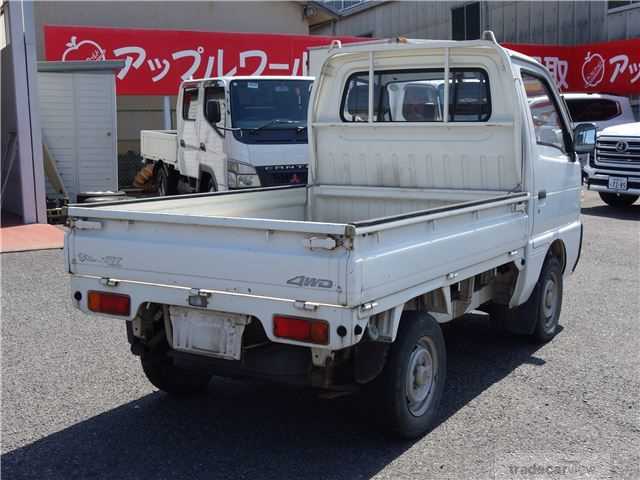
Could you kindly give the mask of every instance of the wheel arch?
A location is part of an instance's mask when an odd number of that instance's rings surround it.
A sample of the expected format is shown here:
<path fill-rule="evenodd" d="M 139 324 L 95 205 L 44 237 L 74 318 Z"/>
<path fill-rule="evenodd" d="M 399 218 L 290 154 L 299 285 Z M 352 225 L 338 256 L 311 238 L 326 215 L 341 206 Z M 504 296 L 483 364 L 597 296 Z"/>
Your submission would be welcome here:
<path fill-rule="evenodd" d="M 552 242 L 547 252 L 547 257 L 551 256 L 555 257 L 559 259 L 562 267 L 562 273 L 564 274 L 566 268 L 567 260 L 567 253 L 565 244 L 562 239 L 557 239 Z"/>
<path fill-rule="evenodd" d="M 198 192 L 202 191 L 203 180 L 207 178 L 211 178 L 212 179 L 217 190 L 219 190 L 219 183 L 215 174 L 212 168 L 206 165 L 201 164 L 199 167 L 197 188 Z"/>
<path fill-rule="evenodd" d="M 165 163 L 161 160 L 156 160 L 158 161 L 153 161 L 154 165 L 153 172 L 155 176 L 160 168 L 164 168 Z"/>

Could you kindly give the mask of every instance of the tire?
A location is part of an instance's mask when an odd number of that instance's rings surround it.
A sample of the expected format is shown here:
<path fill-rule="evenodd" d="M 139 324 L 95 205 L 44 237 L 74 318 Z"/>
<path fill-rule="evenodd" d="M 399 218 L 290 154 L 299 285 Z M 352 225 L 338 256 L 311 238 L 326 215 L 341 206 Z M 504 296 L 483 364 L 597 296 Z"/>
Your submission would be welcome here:
<path fill-rule="evenodd" d="M 484 309 L 490 315 L 489 326 L 491 330 L 500 335 L 512 334 L 519 335 L 527 335 L 537 343 L 545 343 L 554 338 L 558 331 L 563 292 L 563 285 L 562 268 L 559 258 L 552 256 L 548 256 L 544 264 L 537 282 L 528 300 L 523 304 L 510 310 L 506 305 L 488 304 Z"/>
<path fill-rule="evenodd" d="M 544 344 L 554 338 L 557 333 L 559 325 L 559 319 L 561 311 L 563 294 L 563 283 L 562 266 L 558 258 L 551 256 L 546 260 L 535 288 L 530 298 L 524 305 L 530 308 L 530 314 L 536 316 L 535 328 L 533 334 L 533 339 Z M 534 303 L 529 305 L 530 300 Z"/>
<path fill-rule="evenodd" d="M 621 208 L 628 207 L 635 203 L 639 196 L 635 195 L 628 195 L 612 193 L 603 192 L 599 192 L 600 198 L 609 206 L 617 208 Z"/>
<path fill-rule="evenodd" d="M 150 382 L 157 388 L 169 394 L 177 396 L 186 396 L 205 393 L 212 375 L 203 372 L 187 370 L 177 367 L 173 364 L 173 359 L 167 354 L 168 350 L 168 345 L 165 351 L 143 352 L 141 356 L 141 363 L 143 371 Z"/>
<path fill-rule="evenodd" d="M 204 175 L 203 180 L 200 191 L 204 193 L 212 193 L 217 191 L 216 185 L 213 179 L 210 175 L 206 174 L 208 175 Z"/>
<path fill-rule="evenodd" d="M 416 312 L 405 312 L 402 316 L 397 337 L 390 349 L 386 364 L 381 374 L 374 380 L 370 398 L 379 413 L 378 417 L 390 433 L 405 438 L 415 438 L 426 433 L 432 428 L 444 389 L 446 374 L 446 349 L 441 329 L 435 319 L 428 314 Z"/>
<path fill-rule="evenodd" d="M 197 370 L 191 370 L 179 367 L 174 364 L 174 359 L 169 355 L 170 349 L 163 326 L 164 320 L 161 306 L 148 304 L 146 308 L 140 310 L 140 314 L 150 330 L 151 339 L 143 343 L 136 349 L 139 353 L 143 371 L 150 382 L 157 388 L 169 394 L 180 396 L 191 395 L 205 392 L 211 377 L 208 373 Z M 133 349 L 134 345 L 133 338 L 133 333 L 128 331 L 128 337 Z"/>
<path fill-rule="evenodd" d="M 174 195 L 176 192 L 177 183 L 177 179 L 175 173 L 167 168 L 165 165 L 159 165 L 156 170 L 155 175 L 155 181 L 158 195 L 163 196 Z"/>
<path fill-rule="evenodd" d="M 561 311 L 563 292 L 563 285 L 562 268 L 559 258 L 550 255 L 545 261 L 540 276 L 530 297 L 525 303 L 517 308 L 516 318 L 522 316 L 521 321 L 526 324 L 533 325 L 532 339 L 539 343 L 546 343 L 553 339 L 557 333 L 559 325 L 559 319 Z"/>
<path fill-rule="evenodd" d="M 118 196 L 104 196 L 100 197 L 97 196 L 93 197 L 89 197 L 85 199 L 83 203 L 94 203 L 111 202 L 126 201 L 127 199 L 126 197 Z"/>

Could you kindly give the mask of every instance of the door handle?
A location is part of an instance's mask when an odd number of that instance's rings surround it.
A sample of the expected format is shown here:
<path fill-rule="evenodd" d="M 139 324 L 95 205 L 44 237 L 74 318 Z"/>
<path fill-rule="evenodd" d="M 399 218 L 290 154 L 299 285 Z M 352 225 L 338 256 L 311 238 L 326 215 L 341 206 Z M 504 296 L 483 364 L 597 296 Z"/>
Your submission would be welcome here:
<path fill-rule="evenodd" d="M 200 143 L 199 147 L 201 151 L 206 151 L 206 147 L 204 143 Z"/>
<path fill-rule="evenodd" d="M 540 190 L 538 193 L 538 199 L 541 200 L 546 199 L 547 195 L 547 194 L 546 190 Z"/>
<path fill-rule="evenodd" d="M 185 143 L 184 139 L 181 139 L 179 143 L 181 147 L 184 147 L 182 148 L 186 147 L 186 143 Z"/>

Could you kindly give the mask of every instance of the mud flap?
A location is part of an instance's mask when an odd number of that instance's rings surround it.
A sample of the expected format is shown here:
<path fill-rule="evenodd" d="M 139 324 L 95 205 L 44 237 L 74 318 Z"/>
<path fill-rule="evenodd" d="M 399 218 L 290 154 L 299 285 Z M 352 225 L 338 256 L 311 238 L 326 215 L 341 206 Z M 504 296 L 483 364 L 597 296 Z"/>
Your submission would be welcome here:
<path fill-rule="evenodd" d="M 368 383 L 377 377 L 382 371 L 385 365 L 389 349 L 391 344 L 387 343 L 370 341 L 365 341 L 359 343 L 354 350 L 354 376 L 357 383 L 362 384 Z"/>

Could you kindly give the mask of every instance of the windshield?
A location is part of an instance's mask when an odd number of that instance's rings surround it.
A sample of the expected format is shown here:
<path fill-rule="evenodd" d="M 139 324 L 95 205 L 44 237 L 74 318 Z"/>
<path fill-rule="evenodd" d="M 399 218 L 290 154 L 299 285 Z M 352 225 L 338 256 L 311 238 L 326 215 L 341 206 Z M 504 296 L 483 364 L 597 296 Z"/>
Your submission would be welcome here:
<path fill-rule="evenodd" d="M 306 126 L 308 102 L 312 84 L 312 80 L 291 80 L 262 79 L 258 80 L 232 80 L 230 91 L 232 124 L 233 128 L 252 129 L 260 127 L 267 129 L 288 129 Z"/>

